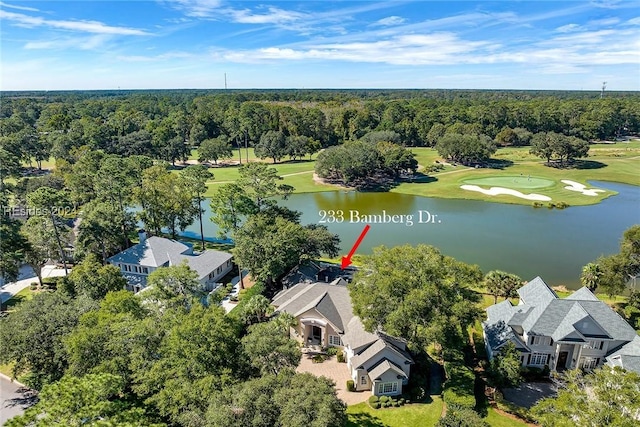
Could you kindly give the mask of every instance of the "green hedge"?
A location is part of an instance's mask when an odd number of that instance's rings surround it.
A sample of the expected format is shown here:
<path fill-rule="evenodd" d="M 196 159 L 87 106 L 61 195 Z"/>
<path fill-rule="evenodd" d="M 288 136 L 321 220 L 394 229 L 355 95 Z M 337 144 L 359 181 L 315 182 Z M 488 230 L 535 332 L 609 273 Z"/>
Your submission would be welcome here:
<path fill-rule="evenodd" d="M 442 395 L 444 402 L 448 405 L 457 405 L 464 408 L 474 409 L 476 406 L 476 401 L 474 392 L 475 378 L 475 374 L 471 369 L 464 365 L 463 360 L 446 361 L 444 365 L 447 378 Z"/>
<path fill-rule="evenodd" d="M 347 390 L 347 391 L 351 392 L 355 391 L 355 385 L 353 380 L 347 380 L 346 384 Z"/>

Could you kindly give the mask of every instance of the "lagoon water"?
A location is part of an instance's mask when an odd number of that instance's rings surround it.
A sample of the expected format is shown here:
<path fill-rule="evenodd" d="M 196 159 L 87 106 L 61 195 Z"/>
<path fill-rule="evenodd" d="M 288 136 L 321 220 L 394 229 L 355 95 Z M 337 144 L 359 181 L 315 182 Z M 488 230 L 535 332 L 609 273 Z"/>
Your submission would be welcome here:
<path fill-rule="evenodd" d="M 328 192 L 291 195 L 287 200 L 279 200 L 280 204 L 302 212 L 302 223 L 318 223 L 324 219 L 330 230 L 340 236 L 342 251 L 347 253 L 366 224 L 362 220 L 386 223 L 371 223 L 371 228 L 357 253 L 370 254 L 373 247 L 423 243 L 438 247 L 442 252 L 464 262 L 478 264 L 485 273 L 493 269 L 500 269 L 517 274 L 527 281 L 539 275 L 550 285 L 563 285 L 575 289 L 580 286 L 579 279 L 582 266 L 601 255 L 618 252 L 621 235 L 629 227 L 640 222 L 640 187 L 608 182 L 590 182 L 592 186 L 613 190 L 619 193 L 596 205 L 569 208 L 562 210 L 464 200 L 427 198 L 393 193 Z M 208 220 L 205 224 L 205 237 L 217 237 L 216 226 Z M 186 235 L 199 237 L 199 226 L 196 222 L 187 230 Z M 338 219 L 339 214 L 342 210 L 343 222 L 330 222 L 332 217 Z M 419 223 L 421 210 L 423 223 Z"/>

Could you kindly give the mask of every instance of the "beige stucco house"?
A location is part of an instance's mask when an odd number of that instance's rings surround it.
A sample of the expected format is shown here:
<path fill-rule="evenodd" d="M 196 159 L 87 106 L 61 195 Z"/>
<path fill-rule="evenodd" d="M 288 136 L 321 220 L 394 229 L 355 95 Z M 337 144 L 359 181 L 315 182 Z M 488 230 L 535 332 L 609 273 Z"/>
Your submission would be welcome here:
<path fill-rule="evenodd" d="M 299 322 L 291 331 L 291 335 L 304 346 L 337 347 L 342 348 L 346 357 L 347 365 L 357 391 L 370 390 L 375 395 L 399 395 L 408 381 L 413 360 L 407 351 L 406 344 L 403 340 L 389 336 L 381 332 L 372 333 L 365 331 L 360 319 L 353 314 L 350 296 L 345 281 L 339 278 L 330 283 L 318 282 L 309 282 L 299 283 L 277 294 L 272 303 L 277 312 L 285 312 L 293 315 Z"/>

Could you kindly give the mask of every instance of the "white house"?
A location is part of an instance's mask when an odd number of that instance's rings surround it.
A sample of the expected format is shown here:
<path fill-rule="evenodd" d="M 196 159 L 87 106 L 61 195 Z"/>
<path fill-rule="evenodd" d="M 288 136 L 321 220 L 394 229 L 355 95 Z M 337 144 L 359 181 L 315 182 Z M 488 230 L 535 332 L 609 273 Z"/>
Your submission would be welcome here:
<path fill-rule="evenodd" d="M 482 324 L 488 356 L 491 360 L 507 342 L 513 342 L 521 355 L 520 359 L 523 366 L 543 367 L 547 366 L 553 371 L 579 368 L 590 370 L 603 365 L 606 361 L 610 364 L 615 364 L 617 360 L 621 367 L 625 359 L 629 368 L 635 367 L 640 359 L 640 345 L 630 343 L 638 343 L 638 336 L 635 330 L 619 315 L 587 289 L 583 287 L 566 298 L 560 299 L 555 293 L 539 276 L 518 290 L 520 302 L 514 307 L 508 299 L 487 308 L 488 319 Z"/>
<path fill-rule="evenodd" d="M 205 290 L 209 291 L 213 290 L 217 282 L 232 269 L 232 255 L 228 253 L 209 249 L 199 253 L 194 252 L 192 246 L 175 240 L 153 236 L 147 238 L 143 230 L 140 234 L 140 242 L 108 259 L 109 263 L 118 267 L 128 283 L 127 288 L 137 293 L 146 287 L 147 276 L 156 269 L 169 266 L 176 266 L 186 261 L 190 268 L 197 272 L 199 280 Z"/>
<path fill-rule="evenodd" d="M 350 296 L 344 280 L 339 278 L 330 283 L 322 282 L 309 282 L 299 283 L 277 294 L 272 303 L 276 308 L 276 312 L 285 312 L 291 314 L 298 320 L 298 324 L 291 331 L 291 335 L 305 346 L 338 347 L 343 349 L 356 390 L 371 390 L 373 395 L 398 395 L 402 393 L 402 387 L 407 384 L 410 373 L 410 366 L 414 363 L 406 348 L 406 344 L 403 340 L 389 336 L 381 332 L 372 333 L 366 332 L 359 318 L 353 314 Z"/>

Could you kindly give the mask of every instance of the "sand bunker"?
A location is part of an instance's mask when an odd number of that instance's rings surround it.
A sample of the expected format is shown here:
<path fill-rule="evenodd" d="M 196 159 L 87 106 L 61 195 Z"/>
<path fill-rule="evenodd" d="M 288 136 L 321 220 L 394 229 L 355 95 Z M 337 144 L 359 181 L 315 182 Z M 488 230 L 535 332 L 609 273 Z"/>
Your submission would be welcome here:
<path fill-rule="evenodd" d="M 561 180 L 562 184 L 563 183 L 568 185 L 563 188 L 573 191 L 580 192 L 584 195 L 589 196 L 596 196 L 600 193 L 605 192 L 605 190 L 599 189 L 588 189 L 585 185 L 569 180 Z"/>
<path fill-rule="evenodd" d="M 475 191 L 480 192 L 484 194 L 493 196 L 498 195 L 510 195 L 529 200 L 542 201 L 549 201 L 553 200 L 550 197 L 538 194 L 524 194 L 519 191 L 507 188 L 501 187 L 492 187 L 488 190 L 480 187 L 476 185 L 462 185 L 460 188 L 471 191 Z"/>

